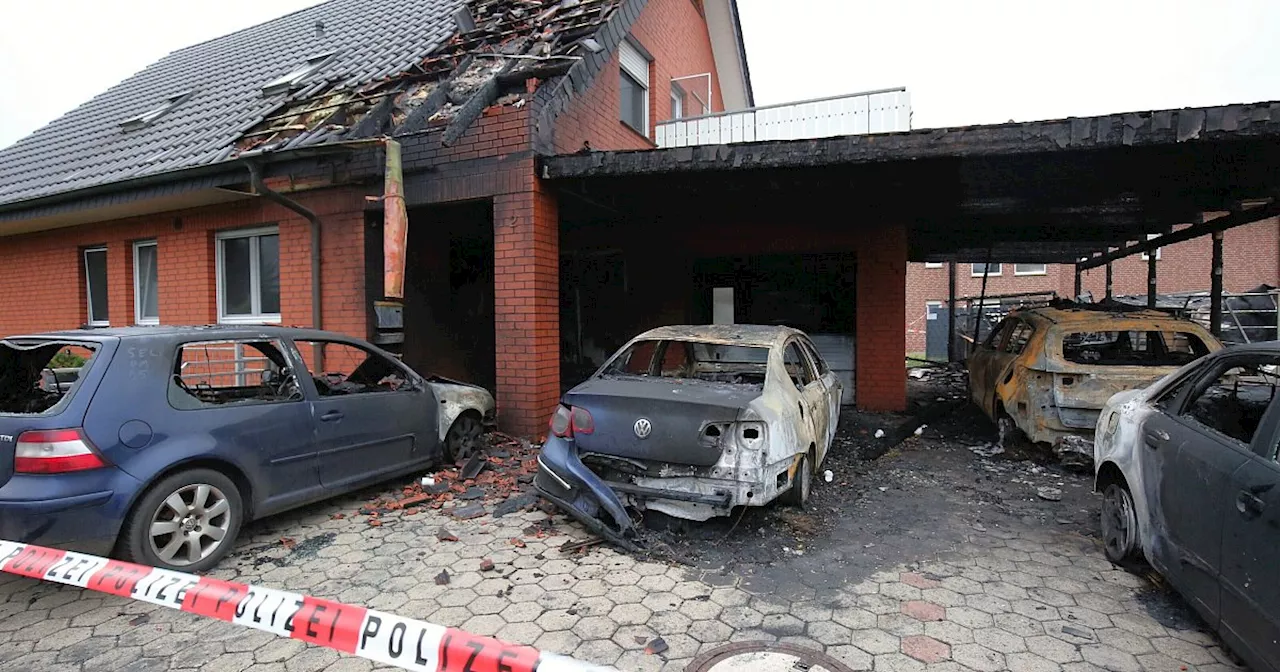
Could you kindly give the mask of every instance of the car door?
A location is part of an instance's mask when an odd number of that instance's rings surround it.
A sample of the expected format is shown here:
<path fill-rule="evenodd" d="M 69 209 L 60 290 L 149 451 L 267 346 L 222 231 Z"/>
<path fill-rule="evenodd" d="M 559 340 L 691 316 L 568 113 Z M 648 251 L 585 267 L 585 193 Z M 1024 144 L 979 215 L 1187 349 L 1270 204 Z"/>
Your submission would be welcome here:
<path fill-rule="evenodd" d="M 827 429 L 824 446 L 822 447 L 823 455 L 831 446 L 835 435 L 840 414 L 840 409 L 843 390 L 838 378 L 820 355 L 815 345 L 806 338 L 801 338 L 800 342 L 804 351 L 808 356 L 821 384 L 824 394 L 822 398 L 823 407 L 826 412 L 825 420 Z M 822 455 L 818 461 L 821 463 Z"/>
<path fill-rule="evenodd" d="M 826 391 L 808 359 L 803 352 L 798 339 L 790 339 L 784 351 L 784 363 L 799 396 L 799 406 L 802 423 L 807 430 L 811 441 L 816 446 L 817 452 L 815 467 L 821 462 L 826 449 L 827 419 L 829 413 L 826 407 L 825 395 Z"/>
<path fill-rule="evenodd" d="M 244 468 L 253 479 L 256 513 L 263 516 L 321 496 L 309 408 L 286 353 L 288 349 L 281 340 L 208 340 L 179 343 L 167 394 L 170 406 L 176 410 L 174 428 L 156 427 L 159 432 L 173 431 L 173 438 L 208 442 L 206 452 L 221 455 Z"/>
<path fill-rule="evenodd" d="M 1280 670 L 1280 402 L 1273 399 L 1268 414 L 1254 440 L 1254 451 L 1234 473 L 1226 493 L 1227 503 L 1222 524 L 1221 621 L 1220 631 L 1234 649 L 1246 657 L 1250 664 L 1263 670 Z M 1269 379 L 1267 386 L 1275 397 L 1277 379 L 1263 370 L 1262 376 Z"/>
<path fill-rule="evenodd" d="M 418 465 L 424 466 L 439 459 L 440 451 L 436 417 L 438 412 L 433 394 L 423 380 L 398 361 L 364 344 L 351 341 L 315 338 L 295 341 L 297 354 L 306 362 L 309 374 L 304 382 L 311 387 L 311 412 L 318 451 L 317 458 L 320 484 L 329 491 L 342 491 L 380 480 Z M 323 373 L 317 373 L 311 363 L 323 361 Z"/>
<path fill-rule="evenodd" d="M 969 355 L 967 361 L 971 399 L 990 417 L 994 418 L 994 405 L 996 382 L 1007 358 L 1003 352 L 1003 347 L 1009 335 L 1020 321 L 1015 318 L 1006 318 L 995 327 L 986 341 L 978 345 Z"/>
<path fill-rule="evenodd" d="M 1229 506 L 1234 506 L 1228 495 L 1233 476 L 1251 455 L 1253 438 L 1269 399 L 1243 408 L 1237 397 L 1239 375 L 1252 359 L 1233 355 L 1213 362 L 1197 377 L 1188 380 L 1175 398 L 1156 406 L 1160 411 L 1149 415 L 1143 424 L 1140 462 L 1144 487 L 1154 527 L 1151 562 L 1177 587 L 1206 620 L 1215 625 L 1220 613 L 1219 575 L 1221 570 L 1222 520 Z"/>

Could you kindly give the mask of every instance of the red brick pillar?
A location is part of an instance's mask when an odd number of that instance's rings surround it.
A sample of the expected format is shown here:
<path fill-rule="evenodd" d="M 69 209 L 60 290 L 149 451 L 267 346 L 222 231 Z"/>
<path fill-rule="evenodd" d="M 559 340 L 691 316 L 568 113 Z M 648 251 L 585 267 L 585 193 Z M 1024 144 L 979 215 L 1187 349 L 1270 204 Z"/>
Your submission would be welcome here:
<path fill-rule="evenodd" d="M 905 308 L 907 253 L 906 226 L 892 225 L 875 231 L 860 243 L 857 258 L 856 354 L 855 391 L 857 408 L 869 411 L 902 411 L 906 409 L 906 381 L 904 359 L 906 342 L 905 327 Z"/>
<path fill-rule="evenodd" d="M 531 191 L 500 195 L 494 198 L 495 252 L 495 321 L 497 396 L 500 422 L 505 431 L 532 436 L 544 434 L 548 420 L 559 398 L 559 223 L 557 198 L 533 178 Z"/>

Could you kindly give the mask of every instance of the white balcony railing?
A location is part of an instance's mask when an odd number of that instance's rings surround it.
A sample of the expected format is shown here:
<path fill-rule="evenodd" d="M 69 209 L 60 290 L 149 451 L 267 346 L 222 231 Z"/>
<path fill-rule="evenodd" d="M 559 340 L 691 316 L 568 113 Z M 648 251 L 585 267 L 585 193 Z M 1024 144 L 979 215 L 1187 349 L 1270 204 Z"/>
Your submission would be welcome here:
<path fill-rule="evenodd" d="M 909 95 L 905 88 L 899 88 L 852 94 L 668 121 L 656 124 L 656 143 L 661 148 L 721 144 L 770 140 L 792 140 L 863 134 L 897 132 L 910 130 L 911 112 Z"/>

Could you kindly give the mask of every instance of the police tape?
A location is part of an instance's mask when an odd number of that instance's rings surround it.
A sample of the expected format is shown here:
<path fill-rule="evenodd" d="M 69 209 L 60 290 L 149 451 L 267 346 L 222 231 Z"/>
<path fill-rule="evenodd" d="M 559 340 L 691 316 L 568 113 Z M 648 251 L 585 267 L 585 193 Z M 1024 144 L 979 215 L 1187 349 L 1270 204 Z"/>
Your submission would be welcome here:
<path fill-rule="evenodd" d="M 404 669 L 435 672 L 610 672 L 613 668 L 593 665 L 536 649 L 388 613 L 289 592 L 134 564 L 85 554 L 0 540 L 0 571 L 35 579 L 55 582 L 142 601 L 232 623 L 315 644 Z"/>

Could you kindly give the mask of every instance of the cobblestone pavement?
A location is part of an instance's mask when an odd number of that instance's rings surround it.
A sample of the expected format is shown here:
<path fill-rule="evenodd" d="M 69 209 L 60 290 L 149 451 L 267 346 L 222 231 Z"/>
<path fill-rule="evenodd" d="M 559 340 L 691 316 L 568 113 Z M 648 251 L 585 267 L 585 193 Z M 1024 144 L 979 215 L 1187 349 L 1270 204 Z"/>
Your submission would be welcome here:
<path fill-rule="evenodd" d="M 377 528 L 353 513 L 363 500 L 349 497 L 256 523 L 214 575 L 376 608 L 632 670 L 682 670 L 693 656 L 729 642 L 748 640 L 784 641 L 819 649 L 858 670 L 952 670 L 1219 672 L 1238 668 L 1181 603 L 1138 576 L 1116 569 L 1103 558 L 1098 541 L 1067 526 L 985 504 L 973 487 L 972 454 L 918 444 L 878 460 L 858 485 L 820 484 L 824 488 L 860 488 L 857 506 L 835 511 L 842 527 L 809 541 L 802 555 L 729 569 L 682 566 L 634 558 L 601 546 L 573 556 L 557 550 L 567 539 L 587 537 L 583 530 L 556 515 L 556 535 L 539 538 L 530 527 L 548 518 L 542 511 L 458 521 L 437 511 L 386 514 Z M 6 575 L 0 579 L 0 670 L 286 670 L 367 670 L 373 664 L 321 648 L 158 607 Z M 670 646 L 663 654 L 645 655 L 645 644 L 658 635 Z M 458 542 L 436 540 L 442 526 L 456 534 Z M 492 559 L 495 569 L 481 572 L 481 559 Z M 451 576 L 446 586 L 434 580 L 444 570 Z M 286 549 L 282 535 L 298 541 Z"/>

